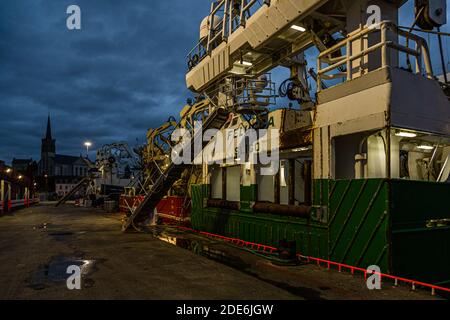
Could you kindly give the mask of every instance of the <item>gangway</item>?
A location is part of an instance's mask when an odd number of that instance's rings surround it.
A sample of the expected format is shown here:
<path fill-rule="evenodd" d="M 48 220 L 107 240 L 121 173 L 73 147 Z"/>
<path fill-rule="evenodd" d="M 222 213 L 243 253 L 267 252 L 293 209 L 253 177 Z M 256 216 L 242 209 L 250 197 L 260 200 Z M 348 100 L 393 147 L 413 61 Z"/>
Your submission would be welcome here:
<path fill-rule="evenodd" d="M 126 231 L 131 227 L 140 230 L 137 224 L 141 223 L 148 219 L 156 206 L 167 193 L 175 182 L 181 178 L 183 171 L 192 165 L 186 164 L 177 165 L 170 161 L 165 169 L 158 167 L 160 170 L 157 178 L 153 182 L 145 196 L 144 200 L 138 205 L 122 226 L 122 231 Z M 228 118 L 229 112 L 222 108 L 216 108 L 207 118 L 203 125 L 203 130 L 215 129 L 219 130 L 226 122 Z M 195 152 L 194 143 L 196 141 L 202 141 L 202 151 L 208 142 L 203 142 L 202 136 L 204 132 L 198 131 L 191 141 L 192 160 L 199 154 Z"/>
<path fill-rule="evenodd" d="M 65 203 L 67 201 L 77 192 L 83 187 L 86 185 L 88 185 L 92 179 L 91 177 L 85 177 L 67 194 L 61 199 L 58 202 L 55 206 L 56 207 L 60 206 L 60 205 Z"/>

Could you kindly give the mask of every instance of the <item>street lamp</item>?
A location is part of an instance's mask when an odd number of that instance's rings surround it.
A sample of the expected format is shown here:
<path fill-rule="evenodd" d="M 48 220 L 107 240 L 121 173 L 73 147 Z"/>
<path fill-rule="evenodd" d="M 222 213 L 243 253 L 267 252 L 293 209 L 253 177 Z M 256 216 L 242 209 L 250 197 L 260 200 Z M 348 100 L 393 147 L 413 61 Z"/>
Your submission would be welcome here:
<path fill-rule="evenodd" d="M 92 145 L 92 143 L 88 141 L 87 140 L 84 144 L 86 146 L 87 154 L 87 158 L 89 155 L 89 149 Z"/>
<path fill-rule="evenodd" d="M 11 173 L 12 169 L 11 168 L 7 168 L 6 171 L 6 173 L 9 173 L 7 174 Z"/>

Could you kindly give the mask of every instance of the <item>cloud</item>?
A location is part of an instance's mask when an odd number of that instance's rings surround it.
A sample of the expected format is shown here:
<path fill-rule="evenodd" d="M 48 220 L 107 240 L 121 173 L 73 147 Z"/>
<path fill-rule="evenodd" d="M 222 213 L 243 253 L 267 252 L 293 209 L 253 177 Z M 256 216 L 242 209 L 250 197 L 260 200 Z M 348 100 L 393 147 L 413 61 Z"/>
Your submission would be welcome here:
<path fill-rule="evenodd" d="M 0 138 L 0 158 L 9 161 L 14 157 L 27 157 L 40 158 L 40 140 L 45 132 L 47 113 L 51 114 L 54 137 L 57 141 L 57 153 L 78 154 L 83 151 L 83 141 L 90 138 L 98 148 L 102 144 L 125 140 L 134 145 L 136 137 L 143 143 L 148 128 L 158 126 L 171 115 L 177 115 L 190 94 L 185 87 L 186 53 L 196 44 L 200 22 L 210 9 L 202 0 L 152 1 L 111 1 L 103 0 L 63 1 L 7 0 L 0 3 Z M 82 31 L 69 31 L 66 27 L 66 7 L 71 4 L 80 5 L 82 17 Z"/>

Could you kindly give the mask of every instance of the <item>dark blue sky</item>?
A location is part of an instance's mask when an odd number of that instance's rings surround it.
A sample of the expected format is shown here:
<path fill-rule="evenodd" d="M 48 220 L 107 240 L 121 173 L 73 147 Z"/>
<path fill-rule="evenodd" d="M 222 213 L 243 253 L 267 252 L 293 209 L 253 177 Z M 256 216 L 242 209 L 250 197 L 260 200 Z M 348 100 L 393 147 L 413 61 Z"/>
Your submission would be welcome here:
<path fill-rule="evenodd" d="M 87 139 L 92 140 L 96 147 L 115 141 L 125 140 L 135 144 L 137 137 L 143 142 L 148 128 L 158 125 L 183 107 L 189 93 L 185 87 L 186 53 L 198 42 L 199 23 L 209 12 L 209 1 L 201 0 L 156 1 L 102 0 L 1 0 L 0 5 L 0 158 L 9 162 L 13 158 L 32 157 L 39 160 L 40 139 L 44 136 L 47 114 L 51 113 L 53 134 L 57 141 L 57 153 L 78 154 L 84 150 L 82 144 Z M 69 31 L 66 27 L 66 7 L 71 4 L 79 4 L 82 12 L 82 31 Z"/>
<path fill-rule="evenodd" d="M 210 0 L 173 0 L 167 1 L 131 0 L 1 0 L 0 5 L 0 160 L 11 161 L 13 157 L 40 159 L 40 139 L 44 136 L 47 114 L 51 113 L 53 135 L 57 142 L 57 153 L 77 155 L 84 151 L 83 141 L 92 140 L 95 148 L 107 143 L 125 140 L 134 146 L 137 137 L 143 144 L 147 129 L 158 125 L 172 115 L 177 115 L 190 93 L 185 89 L 186 54 L 198 41 L 199 26 L 201 19 L 209 13 Z M 69 31 L 66 27 L 66 7 L 71 4 L 80 5 L 82 12 L 82 31 Z M 401 24 L 409 25 L 412 20 L 412 0 L 403 10 Z M 275 79 L 286 77 L 288 72 L 281 72 Z M 447 62 L 449 53 L 447 40 L 445 44 Z M 438 74 L 442 67 L 436 63 L 435 68 Z"/>

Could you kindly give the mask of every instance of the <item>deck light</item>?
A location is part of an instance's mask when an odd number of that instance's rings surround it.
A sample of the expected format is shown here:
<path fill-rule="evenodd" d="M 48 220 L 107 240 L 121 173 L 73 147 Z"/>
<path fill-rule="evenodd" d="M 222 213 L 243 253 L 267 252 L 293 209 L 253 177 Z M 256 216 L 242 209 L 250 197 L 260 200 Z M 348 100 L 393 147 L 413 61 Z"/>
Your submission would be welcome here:
<path fill-rule="evenodd" d="M 434 147 L 430 145 L 420 145 L 419 144 L 418 149 L 429 151 L 434 149 Z"/>
<path fill-rule="evenodd" d="M 302 147 L 298 148 L 292 149 L 292 152 L 301 152 L 308 151 L 312 149 L 311 147 Z"/>
<path fill-rule="evenodd" d="M 291 29 L 293 29 L 300 32 L 305 32 L 306 30 L 305 28 L 297 25 L 293 25 L 292 24 Z"/>
<path fill-rule="evenodd" d="M 417 137 L 417 134 L 415 133 L 403 131 L 398 131 L 395 135 L 399 137 L 413 138 Z"/>

